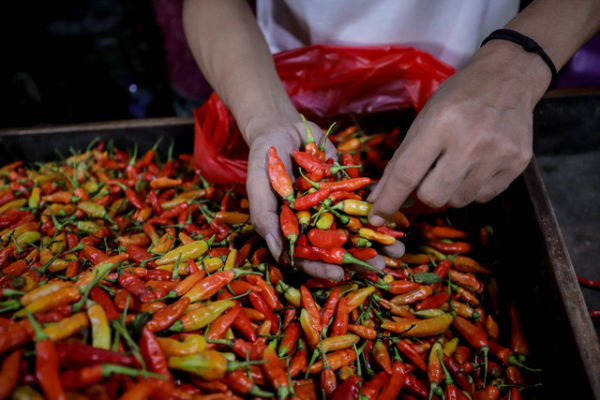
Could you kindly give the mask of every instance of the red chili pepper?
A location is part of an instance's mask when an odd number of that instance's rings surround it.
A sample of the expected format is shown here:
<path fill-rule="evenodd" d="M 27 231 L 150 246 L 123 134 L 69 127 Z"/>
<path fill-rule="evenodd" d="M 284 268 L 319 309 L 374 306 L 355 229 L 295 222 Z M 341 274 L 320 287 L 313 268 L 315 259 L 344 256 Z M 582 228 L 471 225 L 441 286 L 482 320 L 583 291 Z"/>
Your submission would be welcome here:
<path fill-rule="evenodd" d="M 335 391 L 331 394 L 330 400 L 357 400 L 359 395 L 360 390 L 359 385 L 360 380 L 358 376 L 354 375 L 340 384 Z"/>
<path fill-rule="evenodd" d="M 299 339 L 298 342 L 297 349 L 290 363 L 288 371 L 289 375 L 293 378 L 295 376 L 300 372 L 306 368 L 307 362 L 307 354 L 302 339 Z"/>
<path fill-rule="evenodd" d="M 70 341 L 72 342 L 60 341 L 56 343 L 56 350 L 61 366 L 76 367 L 82 367 L 91 364 L 116 364 L 126 366 L 137 366 L 137 361 L 133 356 L 120 354 L 109 350 L 93 347 L 80 342 Z"/>
<path fill-rule="evenodd" d="M 255 309 L 264 314 L 265 318 L 271 321 L 271 333 L 274 334 L 278 331 L 279 327 L 279 320 L 275 314 L 271 310 L 263 299 L 259 294 L 254 292 L 249 292 L 248 298 Z"/>
<path fill-rule="evenodd" d="M 139 345 L 141 354 L 145 361 L 149 370 L 156 373 L 163 375 L 169 380 L 173 379 L 169 370 L 165 356 L 155 335 L 146 326 L 142 332 Z"/>
<path fill-rule="evenodd" d="M 377 252 L 375 249 L 371 248 L 352 248 L 347 250 L 355 257 L 361 260 L 367 260 L 373 258 L 377 256 Z"/>
<path fill-rule="evenodd" d="M 401 339 L 403 340 L 398 341 L 397 346 L 400 351 L 407 357 L 410 359 L 415 366 L 423 371 L 427 371 L 427 366 L 423 358 L 406 339 Z"/>
<path fill-rule="evenodd" d="M 308 313 L 310 317 L 313 329 L 317 332 L 321 332 L 322 328 L 320 323 L 321 319 L 321 316 L 313 297 L 309 290 L 306 286 L 302 285 L 301 284 L 300 289 L 302 306 Z"/>
<path fill-rule="evenodd" d="M 143 303 L 147 303 L 155 298 L 155 294 L 147 288 L 142 280 L 135 275 L 128 272 L 122 272 L 119 276 L 118 280 L 121 286 L 134 296 L 138 300 Z"/>
<path fill-rule="evenodd" d="M 381 371 L 376 374 L 368 381 L 363 384 L 360 389 L 360 394 L 366 398 L 366 399 L 373 400 L 377 398 L 381 390 L 388 382 L 387 372 Z M 390 366 L 389 374 L 391 375 L 391 364 Z"/>
<path fill-rule="evenodd" d="M 330 337 L 346 334 L 348 330 L 349 309 L 348 308 L 347 300 L 344 296 L 338 301 L 336 316 L 331 328 Z"/>
<path fill-rule="evenodd" d="M 321 317 L 320 321 L 323 328 L 327 327 L 334 316 L 339 301 L 340 295 L 340 287 L 335 287 L 331 292 L 327 301 L 323 307 L 321 311 Z"/>
<path fill-rule="evenodd" d="M 90 292 L 90 299 L 94 301 L 100 305 L 104 310 L 106 317 L 109 322 L 119 318 L 119 314 L 117 309 L 113 301 L 107 293 L 103 290 L 98 287 L 94 286 Z"/>
<path fill-rule="evenodd" d="M 309 209 L 317 205 L 321 202 L 327 198 L 330 192 L 330 189 L 320 189 L 315 192 L 307 194 L 296 199 L 293 203 L 293 208 L 300 211 Z"/>
<path fill-rule="evenodd" d="M 18 380 L 19 374 L 19 366 L 21 358 L 22 350 L 20 349 L 14 351 L 6 357 L 2 363 L 0 371 L 0 399 L 4 399 L 8 398 L 16 386 Z"/>
<path fill-rule="evenodd" d="M 392 374 L 392 361 L 390 357 L 385 344 L 381 340 L 377 340 L 373 346 L 373 357 L 376 363 L 380 365 L 387 375 Z"/>
<path fill-rule="evenodd" d="M 406 389 L 410 392 L 421 398 L 428 398 L 428 392 L 426 386 L 418 379 L 412 374 L 407 374 L 406 376 L 405 385 Z"/>
<path fill-rule="evenodd" d="M 270 147 L 268 155 L 268 173 L 271 184 L 274 190 L 283 198 L 291 202 L 293 201 L 294 193 L 292 182 L 287 172 L 283 163 L 278 156 L 275 147 Z"/>
<path fill-rule="evenodd" d="M 238 304 L 236 306 L 228 310 L 220 316 L 211 324 L 206 337 L 209 340 L 222 338 L 230 327 L 232 326 L 235 320 L 238 316 L 240 314 L 241 308 Z"/>
<path fill-rule="evenodd" d="M 159 218 L 168 220 L 174 218 L 178 216 L 182 213 L 187 211 L 189 207 L 188 203 L 187 202 L 183 202 L 171 209 L 163 211 L 159 216 Z"/>
<path fill-rule="evenodd" d="M 279 308 L 284 307 L 280 300 L 274 288 L 265 281 L 258 275 L 248 275 L 246 278 L 248 281 L 261 289 L 260 293 L 263 298 L 267 304 L 271 309 Z"/>
<path fill-rule="evenodd" d="M 67 398 L 60 384 L 59 375 L 59 358 L 53 341 L 44 332 L 29 312 L 27 316 L 35 332 L 35 353 L 36 357 L 35 368 L 37 381 L 44 391 L 46 398 L 50 399 L 63 400 Z"/>
<path fill-rule="evenodd" d="M 82 258 L 86 258 L 91 261 L 94 265 L 98 264 L 104 261 L 107 257 L 107 255 L 103 252 L 91 246 L 85 245 L 80 253 L 80 259 Z"/>
<path fill-rule="evenodd" d="M 448 259 L 444 259 L 439 262 L 438 263 L 433 272 L 441 278 L 441 280 L 444 280 L 448 274 L 449 271 L 452 265 L 451 261 Z"/>
<path fill-rule="evenodd" d="M 330 192 L 341 191 L 353 192 L 360 189 L 365 186 L 369 185 L 373 182 L 371 178 L 365 177 L 359 177 L 361 178 L 356 178 L 331 182 L 319 182 L 319 189 L 324 190 L 329 190 Z"/>
<path fill-rule="evenodd" d="M 279 399 L 283 400 L 288 396 L 290 389 L 288 386 L 288 381 L 286 372 L 279 359 L 271 347 L 266 347 L 263 351 L 263 359 L 268 361 L 262 365 L 263 372 L 268 380 L 277 392 Z"/>
<path fill-rule="evenodd" d="M 407 376 L 404 368 L 403 364 L 398 361 L 395 361 L 392 366 L 392 373 L 389 380 L 388 384 L 383 388 L 379 396 L 378 395 L 378 400 L 395 400 L 402 389 L 406 381 Z"/>
<path fill-rule="evenodd" d="M 162 211 L 163 211 L 156 193 L 153 189 L 148 192 L 147 198 L 155 214 L 159 215 Z"/>
<path fill-rule="evenodd" d="M 138 264 L 140 264 L 147 260 L 149 260 L 155 256 L 144 249 L 144 248 L 137 246 L 129 245 L 131 246 L 127 246 L 126 251 L 130 258 Z M 146 263 L 147 266 L 152 267 L 155 265 L 153 260 Z"/>
<path fill-rule="evenodd" d="M 282 339 L 279 345 L 278 352 L 279 357 L 284 357 L 289 354 L 294 354 L 297 342 L 300 335 L 300 325 L 296 320 L 288 326 Z"/>
<path fill-rule="evenodd" d="M 472 247 L 470 243 L 457 241 L 457 242 L 448 243 L 436 241 L 432 241 L 427 244 L 433 247 L 445 254 L 466 254 L 470 252 Z"/>
<path fill-rule="evenodd" d="M 290 246 L 290 256 L 294 256 L 294 245 L 299 235 L 299 225 L 297 217 L 294 213 L 288 206 L 284 204 L 281 208 L 280 220 L 280 224 L 282 232 L 284 236 L 288 241 Z"/>
<path fill-rule="evenodd" d="M 186 297 L 181 297 L 175 302 L 160 310 L 154 314 L 152 320 L 145 325 L 147 329 L 152 332 L 157 332 L 165 329 L 172 325 L 183 314 L 190 303 L 190 299 Z"/>
<path fill-rule="evenodd" d="M 529 348 L 525 336 L 521 327 L 518 311 L 514 306 L 510 306 L 511 332 L 511 345 L 514 352 L 518 354 L 529 355 Z"/>
<path fill-rule="evenodd" d="M 342 156 L 342 165 L 346 166 L 350 166 L 360 164 L 360 161 L 357 162 L 352 154 L 348 152 L 344 152 Z M 358 178 L 359 176 L 359 169 L 360 168 L 356 167 L 354 168 L 350 168 L 346 169 L 346 171 L 351 178 Z"/>
<path fill-rule="evenodd" d="M 347 242 L 348 238 L 348 234 L 333 229 L 327 230 L 323 230 L 318 228 L 314 228 L 309 231 L 308 236 L 309 241 L 315 246 L 323 248 L 330 248 L 341 247 Z"/>
<path fill-rule="evenodd" d="M 423 310 L 428 309 L 437 308 L 449 300 L 450 295 L 446 292 L 440 292 L 422 301 L 415 306 L 415 310 Z"/>

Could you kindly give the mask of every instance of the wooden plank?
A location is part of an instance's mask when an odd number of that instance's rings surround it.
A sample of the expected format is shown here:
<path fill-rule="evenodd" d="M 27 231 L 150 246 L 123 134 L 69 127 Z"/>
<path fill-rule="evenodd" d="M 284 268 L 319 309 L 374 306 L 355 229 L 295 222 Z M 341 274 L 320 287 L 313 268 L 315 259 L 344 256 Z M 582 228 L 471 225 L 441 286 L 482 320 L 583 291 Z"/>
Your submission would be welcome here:
<path fill-rule="evenodd" d="M 559 293 L 579 351 L 581 359 L 585 367 L 590 385 L 596 399 L 600 399 L 600 345 L 585 303 L 582 292 L 578 283 L 574 269 L 547 192 L 542 180 L 541 174 L 534 159 L 523 175 L 540 229 L 543 235 L 547 252 Z"/>

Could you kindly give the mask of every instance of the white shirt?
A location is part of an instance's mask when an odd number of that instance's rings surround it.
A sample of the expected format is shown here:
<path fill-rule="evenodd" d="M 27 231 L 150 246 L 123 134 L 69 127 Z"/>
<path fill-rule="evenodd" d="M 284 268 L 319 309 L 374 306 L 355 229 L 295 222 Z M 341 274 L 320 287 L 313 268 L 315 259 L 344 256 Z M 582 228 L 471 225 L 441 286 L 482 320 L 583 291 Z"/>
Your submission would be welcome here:
<path fill-rule="evenodd" d="M 256 0 L 257 19 L 272 53 L 312 44 L 367 45 L 380 45 L 389 44 L 415 47 L 428 52 L 439 59 L 455 67 L 462 67 L 479 47 L 483 39 L 494 30 L 502 27 L 517 14 L 520 0 Z"/>

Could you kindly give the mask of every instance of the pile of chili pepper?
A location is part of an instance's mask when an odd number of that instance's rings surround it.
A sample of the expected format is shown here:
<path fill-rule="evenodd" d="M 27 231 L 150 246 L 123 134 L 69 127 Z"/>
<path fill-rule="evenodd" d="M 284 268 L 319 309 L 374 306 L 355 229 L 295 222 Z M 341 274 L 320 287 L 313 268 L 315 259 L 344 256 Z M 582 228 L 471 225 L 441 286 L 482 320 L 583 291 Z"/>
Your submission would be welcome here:
<path fill-rule="evenodd" d="M 366 268 L 357 272 L 349 269 L 340 283 L 304 276 L 275 262 L 249 222 L 248 200 L 234 188 L 224 189 L 211 184 L 194 171 L 191 155 L 173 156 L 171 150 L 162 162 L 154 147 L 138 158 L 137 149 L 128 154 L 109 143 L 92 143 L 87 150 L 58 162 L 25 165 L 19 161 L 0 168 L 0 398 L 97 399 L 229 399 L 250 398 L 417 399 L 421 398 L 474 399 L 519 399 L 525 388 L 523 364 L 529 352 L 516 309 L 505 310 L 512 323 L 502 334 L 512 339 L 506 347 L 498 341 L 501 332 L 495 312 L 484 310 L 481 303 L 486 281 L 492 305 L 495 285 L 489 269 L 469 256 L 472 248 L 481 247 L 480 238 L 438 219 L 410 226 L 402 215 L 382 232 L 364 224 L 366 190 L 358 162 L 370 140 L 358 135 L 339 142 L 358 139 L 357 153 L 341 152 L 342 166 L 320 161 L 321 169 L 306 169 L 306 187 L 289 190 L 286 175 L 281 174 L 282 228 L 294 257 L 316 258 L 328 262 L 358 264 Z M 375 251 L 375 243 L 386 244 L 404 234 L 397 227 L 419 238 L 420 247 L 398 259 L 385 258 L 386 267 L 380 274 L 369 270 L 363 250 Z M 305 153 L 320 158 L 321 149 L 309 140 Z M 339 135 L 361 131 L 353 126 Z M 484 245 L 491 231 L 483 228 Z M 270 171 L 281 167 L 270 163 Z"/>

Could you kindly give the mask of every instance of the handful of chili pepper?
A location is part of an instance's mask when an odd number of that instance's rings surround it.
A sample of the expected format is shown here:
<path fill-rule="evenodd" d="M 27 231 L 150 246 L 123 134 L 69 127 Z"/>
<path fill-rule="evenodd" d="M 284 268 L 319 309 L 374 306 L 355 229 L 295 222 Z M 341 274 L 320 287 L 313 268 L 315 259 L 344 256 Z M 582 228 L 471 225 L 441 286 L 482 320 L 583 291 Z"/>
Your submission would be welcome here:
<path fill-rule="evenodd" d="M 424 398 L 431 396 L 515 399 L 526 387 L 528 346 L 516 311 L 505 309 L 509 327 L 495 323 L 503 320 L 482 307 L 482 289 L 493 271 L 469 256 L 472 249 L 480 249 L 474 235 L 436 219 L 409 226 L 407 217 L 400 215 L 385 229 L 370 228 L 363 220 L 369 208 L 364 190 L 372 179 L 362 176 L 358 166 L 374 169 L 364 149 L 378 147 L 386 134 L 368 135 L 354 125 L 332 136 L 347 152 L 340 157 L 344 168 L 325 160 L 323 149 L 309 139 L 298 163 L 307 180 L 279 176 L 271 180 L 283 200 L 281 226 L 294 257 L 365 266 L 377 253 L 375 248 L 407 235 L 413 236 L 409 253 L 398 259 L 386 258 L 383 272 L 349 270 L 342 281 L 334 282 L 301 276 L 271 259 L 265 244 L 249 223 L 248 201 L 243 195 L 211 184 L 194 171 L 190 155 L 157 157 L 157 145 L 138 158 L 136 148 L 130 154 L 102 141 L 60 162 L 28 166 L 17 162 L 0 168 L 0 368 L 0 398 L 43 395 L 48 398 L 86 397 L 138 399 L 299 398 L 392 399 L 402 395 Z M 284 173 L 273 156 L 269 172 Z M 501 331 L 512 339 L 505 344 L 497 342 Z M 455 242 L 464 242 L 459 251 L 452 253 Z"/>

